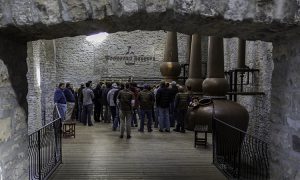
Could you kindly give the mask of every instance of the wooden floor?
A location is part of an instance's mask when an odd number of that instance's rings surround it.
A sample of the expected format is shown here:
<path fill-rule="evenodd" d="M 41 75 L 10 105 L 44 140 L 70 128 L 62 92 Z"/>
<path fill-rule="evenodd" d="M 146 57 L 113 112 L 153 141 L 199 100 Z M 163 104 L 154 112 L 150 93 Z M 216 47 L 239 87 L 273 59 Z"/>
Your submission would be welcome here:
<path fill-rule="evenodd" d="M 55 180 L 63 180 L 67 179 L 72 180 L 95 179 L 152 179 L 163 180 L 168 179 L 173 180 L 177 179 L 184 180 L 188 179 L 209 180 L 221 180 L 226 179 L 212 164 L 212 153 L 211 138 L 209 135 L 209 146 L 206 150 L 204 147 L 194 148 L 193 143 L 193 132 L 188 132 L 184 134 L 175 132 L 167 133 L 158 132 L 156 128 L 151 134 L 147 132 L 143 133 L 137 132 L 137 128 L 132 128 L 132 138 L 128 140 L 119 138 L 119 132 L 112 132 L 109 124 L 98 123 L 93 126 L 89 127 L 77 124 L 76 129 L 76 138 L 63 139 L 63 162 L 50 179 Z"/>

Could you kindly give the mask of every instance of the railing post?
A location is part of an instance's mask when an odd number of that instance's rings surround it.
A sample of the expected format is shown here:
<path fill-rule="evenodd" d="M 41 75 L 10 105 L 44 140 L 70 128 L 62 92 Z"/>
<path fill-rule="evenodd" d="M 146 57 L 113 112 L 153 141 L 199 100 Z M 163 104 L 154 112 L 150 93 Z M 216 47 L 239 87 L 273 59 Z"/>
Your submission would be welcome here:
<path fill-rule="evenodd" d="M 39 176 L 39 180 L 43 179 L 41 177 L 41 139 L 40 134 L 41 136 L 40 131 L 39 129 L 38 134 L 38 160 L 39 168 L 38 166 L 39 172 L 38 171 Z"/>
<path fill-rule="evenodd" d="M 239 142 L 240 144 L 238 152 L 238 179 L 240 179 L 241 171 L 241 150 L 242 146 L 243 136 L 242 132 L 239 132 Z"/>

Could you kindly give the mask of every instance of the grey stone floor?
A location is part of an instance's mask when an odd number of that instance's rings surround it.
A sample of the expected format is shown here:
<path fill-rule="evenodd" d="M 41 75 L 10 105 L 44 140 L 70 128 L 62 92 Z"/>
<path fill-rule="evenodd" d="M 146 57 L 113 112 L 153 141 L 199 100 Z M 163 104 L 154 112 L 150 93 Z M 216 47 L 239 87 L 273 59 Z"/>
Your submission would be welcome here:
<path fill-rule="evenodd" d="M 132 128 L 132 138 L 128 140 L 119 138 L 119 132 L 112 132 L 109 124 L 97 123 L 91 127 L 85 127 L 79 123 L 76 127 L 77 132 L 75 139 L 71 138 L 63 139 L 63 162 L 50 179 L 54 180 L 104 179 L 176 179 L 221 180 L 226 179 L 212 164 L 212 155 L 211 136 L 209 136 L 209 148 L 200 147 L 196 149 L 193 146 L 193 132 L 188 132 L 184 134 L 172 132 L 170 133 L 159 133 L 156 128 L 151 134 L 147 132 L 143 133 L 137 132 L 137 128 Z"/>

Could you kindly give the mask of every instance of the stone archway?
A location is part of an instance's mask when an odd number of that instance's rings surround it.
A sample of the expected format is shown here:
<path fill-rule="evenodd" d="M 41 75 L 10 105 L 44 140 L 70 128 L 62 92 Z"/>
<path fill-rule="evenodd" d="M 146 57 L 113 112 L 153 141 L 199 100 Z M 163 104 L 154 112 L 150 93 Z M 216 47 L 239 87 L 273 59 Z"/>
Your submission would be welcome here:
<path fill-rule="evenodd" d="M 0 9 L 0 31 L 1 35 L 0 58 L 6 68 L 1 68 L 1 78 L 0 85 L 2 89 L 0 103 L 5 105 L 1 108 L 1 122 L 7 121 L 9 130 L 0 138 L 0 150 L 8 153 L 1 153 L 0 172 L 4 179 L 15 173 L 14 179 L 25 179 L 27 170 L 26 158 L 27 140 L 24 130 L 28 127 L 22 122 L 26 122 L 27 103 L 26 99 L 27 89 L 26 74 L 27 70 L 26 63 L 26 41 L 41 39 L 52 39 L 60 37 L 80 35 L 101 31 L 111 32 L 124 31 L 130 31 L 138 29 L 145 30 L 171 30 L 189 34 L 197 32 L 204 35 L 216 35 L 224 37 L 231 37 L 236 36 L 251 40 L 273 41 L 275 67 L 272 86 L 272 131 L 275 137 L 270 142 L 275 146 L 271 147 L 273 168 L 271 173 L 274 177 L 291 179 L 300 176 L 299 165 L 294 161 L 300 159 L 299 118 L 298 110 L 300 106 L 295 100 L 299 99 L 298 90 L 291 90 L 299 87 L 298 76 L 297 58 L 300 53 L 297 49 L 299 42 L 297 38 L 299 27 L 299 4 L 295 1 L 283 2 L 279 0 L 271 1 L 263 0 L 247 2 L 239 0 L 230 0 L 194 1 L 186 0 L 182 1 L 164 0 L 160 1 L 138 0 L 130 2 L 118 0 L 104 1 L 99 2 L 95 0 L 76 0 L 72 1 L 62 0 L 47 0 L 43 1 L 31 0 L 15 1 L 1 2 Z M 285 44 L 286 40 L 293 41 Z M 8 100 L 7 91 L 10 93 Z"/>

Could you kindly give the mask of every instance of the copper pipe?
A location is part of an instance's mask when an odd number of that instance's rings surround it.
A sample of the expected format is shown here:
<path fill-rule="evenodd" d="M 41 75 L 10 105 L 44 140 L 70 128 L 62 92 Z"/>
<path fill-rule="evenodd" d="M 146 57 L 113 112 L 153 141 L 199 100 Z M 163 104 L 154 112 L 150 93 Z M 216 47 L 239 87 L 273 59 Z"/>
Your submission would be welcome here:
<path fill-rule="evenodd" d="M 245 61 L 246 45 L 246 41 L 242 39 L 239 39 L 238 44 L 238 55 L 237 68 L 246 68 Z"/>

